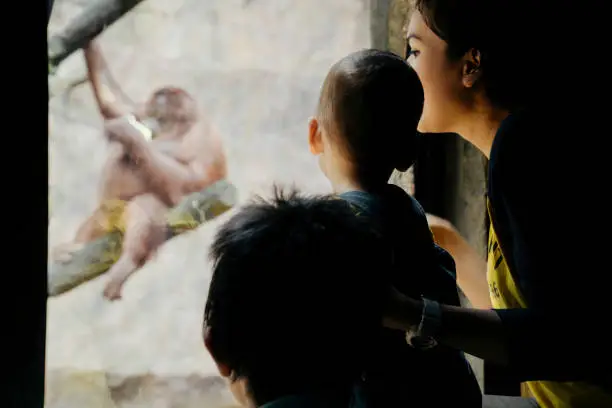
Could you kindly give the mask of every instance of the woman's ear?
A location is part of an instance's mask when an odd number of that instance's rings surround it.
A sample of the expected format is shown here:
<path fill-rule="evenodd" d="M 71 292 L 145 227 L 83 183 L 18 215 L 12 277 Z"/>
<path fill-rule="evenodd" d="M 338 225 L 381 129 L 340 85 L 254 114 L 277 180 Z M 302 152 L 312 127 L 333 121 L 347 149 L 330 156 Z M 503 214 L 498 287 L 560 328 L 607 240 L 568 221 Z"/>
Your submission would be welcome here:
<path fill-rule="evenodd" d="M 462 81 L 463 85 L 467 88 L 471 88 L 475 85 L 482 75 L 481 54 L 477 49 L 470 49 L 463 58 L 462 77 Z"/>
<path fill-rule="evenodd" d="M 310 152 L 314 155 L 320 155 L 324 150 L 322 136 L 322 129 L 319 122 L 317 118 L 313 117 L 309 119 L 308 130 L 308 140 Z"/>

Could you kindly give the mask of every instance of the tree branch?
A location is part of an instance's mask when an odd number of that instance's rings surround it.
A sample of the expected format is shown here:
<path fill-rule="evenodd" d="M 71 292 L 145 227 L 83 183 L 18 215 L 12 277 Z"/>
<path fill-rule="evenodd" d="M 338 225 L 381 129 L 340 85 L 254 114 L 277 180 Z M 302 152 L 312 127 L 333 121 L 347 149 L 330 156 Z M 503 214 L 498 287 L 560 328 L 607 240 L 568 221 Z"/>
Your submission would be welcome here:
<path fill-rule="evenodd" d="M 92 280 L 108 271 L 121 254 L 122 248 L 122 235 L 117 232 L 112 232 L 88 244 L 82 249 L 74 254 L 73 258 L 67 263 L 53 263 L 48 269 L 48 296 L 52 297 L 61 295 L 88 281 Z M 171 210 L 167 217 L 167 223 L 170 230 L 170 236 L 173 237 L 194 229 L 206 222 L 217 217 L 237 204 L 237 188 L 226 180 L 221 180 L 201 191 L 187 196 L 180 205 Z"/>
<path fill-rule="evenodd" d="M 86 8 L 60 32 L 52 36 L 48 41 L 48 54 L 50 70 L 56 67 L 65 59 L 75 51 L 82 48 L 90 41 L 100 34 L 100 33 L 144 0 L 96 0 Z"/>

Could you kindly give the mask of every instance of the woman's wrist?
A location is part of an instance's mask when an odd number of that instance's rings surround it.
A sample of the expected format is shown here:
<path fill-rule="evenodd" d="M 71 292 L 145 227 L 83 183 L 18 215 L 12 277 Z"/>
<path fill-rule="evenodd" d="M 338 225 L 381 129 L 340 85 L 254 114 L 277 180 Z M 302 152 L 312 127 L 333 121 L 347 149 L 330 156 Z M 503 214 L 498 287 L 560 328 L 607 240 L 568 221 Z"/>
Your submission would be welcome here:
<path fill-rule="evenodd" d="M 384 320 L 384 326 L 405 331 L 412 331 L 417 329 L 422 317 L 423 301 L 420 299 L 416 299 L 405 296 L 393 288 L 388 305 L 386 314 Z"/>
<path fill-rule="evenodd" d="M 441 316 L 441 308 L 438 302 L 424 298 L 420 302 L 422 307 L 420 320 L 418 326 L 414 329 L 410 330 L 406 332 L 406 339 L 407 343 L 414 347 L 421 349 L 429 349 L 437 345 L 436 337 L 440 330 Z"/>
<path fill-rule="evenodd" d="M 418 299 L 408 298 L 406 304 L 406 314 L 409 320 L 409 329 L 414 329 L 418 327 L 421 322 L 422 318 L 424 304 L 423 299 Z"/>

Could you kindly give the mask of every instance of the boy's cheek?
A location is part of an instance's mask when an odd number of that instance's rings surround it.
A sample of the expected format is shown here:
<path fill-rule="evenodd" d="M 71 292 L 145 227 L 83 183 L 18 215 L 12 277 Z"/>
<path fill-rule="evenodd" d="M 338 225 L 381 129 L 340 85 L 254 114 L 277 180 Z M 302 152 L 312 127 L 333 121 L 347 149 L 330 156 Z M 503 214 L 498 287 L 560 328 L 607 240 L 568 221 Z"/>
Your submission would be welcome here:
<path fill-rule="evenodd" d="M 233 396 L 238 404 L 242 407 L 249 407 L 250 405 L 248 399 L 246 395 L 246 385 L 243 380 L 239 379 L 239 380 L 232 381 L 228 380 L 228 386 Z"/>
<path fill-rule="evenodd" d="M 318 157 L 318 164 L 323 173 L 327 175 L 326 168 L 325 160 L 325 156 L 323 154 L 319 154 Z"/>

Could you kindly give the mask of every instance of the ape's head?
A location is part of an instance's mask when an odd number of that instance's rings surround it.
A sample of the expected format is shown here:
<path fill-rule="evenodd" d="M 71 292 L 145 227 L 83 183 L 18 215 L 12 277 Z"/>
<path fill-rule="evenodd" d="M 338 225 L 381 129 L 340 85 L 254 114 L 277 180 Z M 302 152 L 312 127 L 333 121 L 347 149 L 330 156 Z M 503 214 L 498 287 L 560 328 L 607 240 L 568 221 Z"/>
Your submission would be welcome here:
<path fill-rule="evenodd" d="M 186 91 L 180 88 L 174 87 L 164 87 L 155 91 L 147 101 L 144 110 L 143 118 L 145 122 L 152 119 L 156 122 L 157 131 L 162 132 L 174 132 L 178 135 L 182 135 L 189 131 L 196 122 L 198 118 L 197 106 L 193 97 Z"/>

